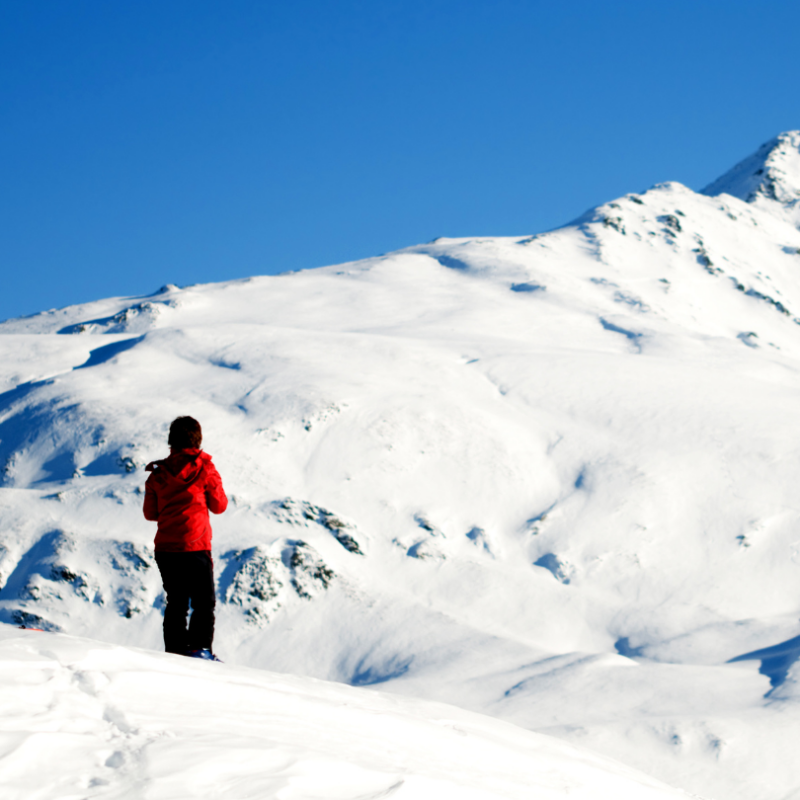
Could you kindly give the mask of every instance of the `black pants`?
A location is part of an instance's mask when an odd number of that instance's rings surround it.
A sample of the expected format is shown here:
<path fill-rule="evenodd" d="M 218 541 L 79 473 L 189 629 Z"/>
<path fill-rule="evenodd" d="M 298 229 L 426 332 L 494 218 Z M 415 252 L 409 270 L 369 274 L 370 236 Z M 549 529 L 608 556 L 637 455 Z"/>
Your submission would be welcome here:
<path fill-rule="evenodd" d="M 213 574 L 213 563 L 210 551 L 176 552 L 156 551 L 155 556 L 166 595 L 166 607 L 164 615 L 163 629 L 166 652 L 184 654 L 190 651 L 205 648 L 211 649 L 214 631 L 215 592 Z M 191 602 L 192 613 L 187 629 L 187 616 Z"/>

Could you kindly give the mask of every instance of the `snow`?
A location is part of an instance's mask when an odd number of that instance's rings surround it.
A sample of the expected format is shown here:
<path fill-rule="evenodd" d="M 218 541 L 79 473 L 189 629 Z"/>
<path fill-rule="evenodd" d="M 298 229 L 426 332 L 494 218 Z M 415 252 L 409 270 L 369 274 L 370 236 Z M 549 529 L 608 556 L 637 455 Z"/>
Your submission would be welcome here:
<path fill-rule="evenodd" d="M 113 644 L 159 651 L 163 595 L 152 555 L 153 526 L 141 517 L 143 465 L 166 454 L 167 424 L 180 413 L 198 417 L 232 503 L 213 523 L 218 602 L 217 649 L 229 669 L 249 668 L 352 685 L 346 691 L 445 702 L 600 752 L 678 788 L 714 799 L 781 800 L 800 793 L 800 766 L 790 750 L 800 730 L 796 688 L 800 463 L 797 416 L 800 381 L 800 244 L 793 191 L 800 186 L 800 132 L 785 133 L 701 194 L 672 182 L 598 206 L 562 229 L 532 236 L 440 240 L 359 262 L 279 276 L 160 290 L 150 297 L 114 298 L 0 323 L 0 620 Z M 775 189 L 768 197 L 753 176 L 763 166 Z"/>
<path fill-rule="evenodd" d="M 800 131 L 788 131 L 765 143 L 757 152 L 738 164 L 731 170 L 704 189 L 703 193 L 713 196 L 725 193 L 765 208 L 797 225 L 800 221 L 800 157 Z"/>
<path fill-rule="evenodd" d="M 603 798 L 667 800 L 686 796 L 617 763 L 549 737 L 448 706 L 350 688 L 343 685 L 119 647 L 63 635 L 15 630 L 3 625 L 0 629 L 0 708 L 0 782 L 5 800 L 127 797 L 172 798 L 219 797 L 223 798 L 274 797 L 286 800 L 317 798 L 391 798 L 488 800 L 492 798 Z"/>

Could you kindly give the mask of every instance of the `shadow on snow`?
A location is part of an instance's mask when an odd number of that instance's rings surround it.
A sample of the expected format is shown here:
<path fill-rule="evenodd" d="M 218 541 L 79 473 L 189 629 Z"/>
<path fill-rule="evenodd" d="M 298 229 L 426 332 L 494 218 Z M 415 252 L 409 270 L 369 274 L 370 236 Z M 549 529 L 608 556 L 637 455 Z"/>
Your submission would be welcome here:
<path fill-rule="evenodd" d="M 791 667 L 800 657 L 800 635 L 786 641 L 773 646 L 753 651 L 731 659 L 726 663 L 732 663 L 750 660 L 761 660 L 759 672 L 769 678 L 772 689 L 764 696 L 769 696 L 773 690 L 783 684 Z"/>

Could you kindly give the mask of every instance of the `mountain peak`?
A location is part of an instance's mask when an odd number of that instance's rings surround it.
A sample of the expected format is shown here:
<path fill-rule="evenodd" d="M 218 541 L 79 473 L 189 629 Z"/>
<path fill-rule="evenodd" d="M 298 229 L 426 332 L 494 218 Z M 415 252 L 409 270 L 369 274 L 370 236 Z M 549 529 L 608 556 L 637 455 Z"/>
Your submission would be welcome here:
<path fill-rule="evenodd" d="M 800 131 L 796 130 L 782 133 L 764 144 L 754 153 L 739 163 L 721 177 L 704 188 L 701 193 L 710 196 L 714 196 L 725 193 L 750 203 L 778 203 L 782 206 L 794 207 L 800 199 Z"/>

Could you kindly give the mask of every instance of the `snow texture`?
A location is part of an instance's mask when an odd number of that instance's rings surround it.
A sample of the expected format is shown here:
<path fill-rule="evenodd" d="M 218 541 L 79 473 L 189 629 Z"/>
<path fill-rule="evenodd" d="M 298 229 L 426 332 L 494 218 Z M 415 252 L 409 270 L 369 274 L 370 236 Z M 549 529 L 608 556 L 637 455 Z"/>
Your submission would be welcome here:
<path fill-rule="evenodd" d="M 415 697 L 448 703 L 600 752 L 682 790 L 725 800 L 781 800 L 800 796 L 800 768 L 793 745 L 800 733 L 798 615 L 800 437 L 800 131 L 777 137 L 701 193 L 670 182 L 599 206 L 563 228 L 533 236 L 437 240 L 380 257 L 305 272 L 186 287 L 165 286 L 150 297 L 113 298 L 0 322 L 0 623 L 42 628 L 53 641 L 68 642 L 61 634 L 159 651 L 164 600 L 152 550 L 154 528 L 141 517 L 145 463 L 165 455 L 168 423 L 181 413 L 198 417 L 231 500 L 228 512 L 213 520 L 218 609 L 217 649 L 228 671 L 246 667 L 350 684 L 359 699 L 378 688 L 406 709 Z M 0 777 L 10 787 L 16 764 L 27 763 L 14 743 L 40 733 L 33 710 L 9 737 Z M 159 671 L 200 669 L 141 653 L 142 683 L 158 684 Z M 383 773 L 359 793 L 262 793 L 258 796 L 389 797 Z M 72 678 L 43 651 L 29 657 L 64 687 L 63 708 L 70 708 Z M 7 656 L 8 686 L 27 679 L 17 655 Z M 94 758 L 92 746 L 66 737 L 77 761 Z M 159 722 L 151 730 L 174 730 L 178 750 L 186 729 Z M 186 758 L 202 764 L 199 734 Z M 118 664 L 120 686 L 135 679 Z"/>
<path fill-rule="evenodd" d="M 0 708 L 0 779 L 4 800 L 133 797 L 168 799 L 272 797 L 287 800 L 330 798 L 414 800 L 494 800 L 499 798 L 674 800 L 687 796 L 613 761 L 549 737 L 448 706 L 360 690 L 337 684 L 112 646 L 73 637 L 0 628 Z"/>

